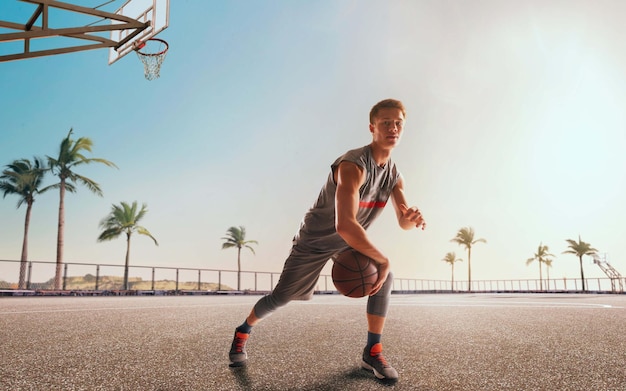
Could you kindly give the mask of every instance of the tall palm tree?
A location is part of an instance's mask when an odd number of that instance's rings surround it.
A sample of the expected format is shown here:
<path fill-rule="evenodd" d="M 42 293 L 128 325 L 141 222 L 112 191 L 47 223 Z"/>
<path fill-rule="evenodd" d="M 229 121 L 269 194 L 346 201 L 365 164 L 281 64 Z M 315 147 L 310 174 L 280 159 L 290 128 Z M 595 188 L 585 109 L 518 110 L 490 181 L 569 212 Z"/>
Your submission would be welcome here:
<path fill-rule="evenodd" d="M 79 183 L 85 186 L 93 193 L 102 196 L 102 192 L 98 184 L 91 179 L 77 173 L 73 170 L 79 166 L 92 163 L 101 163 L 111 167 L 117 167 L 115 164 L 107 160 L 99 158 L 88 158 L 82 154 L 85 151 L 91 152 L 93 142 L 88 138 L 82 137 L 75 140 L 71 139 L 73 129 L 70 129 L 67 136 L 62 141 L 60 145 L 58 157 L 54 158 L 47 156 L 51 172 L 60 178 L 58 185 L 60 192 L 58 218 L 57 247 L 56 262 L 55 285 L 55 289 L 60 289 L 61 283 L 61 272 L 63 260 L 64 232 L 64 207 L 65 191 L 74 192 L 77 190 L 73 183 Z"/>
<path fill-rule="evenodd" d="M 454 292 L 454 263 L 458 261 L 462 261 L 462 259 L 457 259 L 456 256 L 455 252 L 448 252 L 442 260 L 443 261 L 449 263 L 451 266 L 452 271 L 451 274 L 452 275 L 451 282 L 451 288 Z"/>
<path fill-rule="evenodd" d="M 22 248 L 20 260 L 20 266 L 18 286 L 19 289 L 26 289 L 25 282 L 26 266 L 28 259 L 28 234 L 32 208 L 36 194 L 40 194 L 48 190 L 50 187 L 40 189 L 46 169 L 44 160 L 38 157 L 34 157 L 33 161 L 26 159 L 15 160 L 10 164 L 6 165 L 6 169 L 2 171 L 2 175 L 0 175 L 0 189 L 3 193 L 3 198 L 10 194 L 14 194 L 20 197 L 17 204 L 17 208 L 26 203 L 26 212 Z"/>
<path fill-rule="evenodd" d="M 249 244 L 259 244 L 256 240 L 246 240 L 246 232 L 245 227 L 241 226 L 237 227 L 234 226 L 229 228 L 226 234 L 227 236 L 220 238 L 226 240 L 222 245 L 222 249 L 224 249 L 236 247 L 238 251 L 237 260 L 238 269 L 237 270 L 237 289 L 239 292 L 241 285 L 241 250 L 243 247 L 248 248 L 254 255 L 255 253 L 254 249 Z"/>
<path fill-rule="evenodd" d="M 598 249 L 592 248 L 590 244 L 582 241 L 579 234 L 578 242 L 572 239 L 565 239 L 568 244 L 569 250 L 564 251 L 563 254 L 572 254 L 576 255 L 579 259 L 581 277 L 582 281 L 582 290 L 585 291 L 586 289 L 584 274 L 582 258 L 585 255 L 592 255 L 597 254 Z"/>
<path fill-rule="evenodd" d="M 478 239 L 474 239 L 475 234 L 473 227 L 462 227 L 457 233 L 455 238 L 451 239 L 451 241 L 463 246 L 467 249 L 468 255 L 468 292 L 471 291 L 471 249 L 473 245 L 479 242 L 486 243 L 486 240 L 482 238 Z"/>
<path fill-rule="evenodd" d="M 130 250 L 131 237 L 133 233 L 147 236 L 151 238 L 158 247 L 158 242 L 145 227 L 138 225 L 139 221 L 144 217 L 147 212 L 147 205 L 143 204 L 139 212 L 136 200 L 130 205 L 125 202 L 121 202 L 120 205 L 112 205 L 112 209 L 108 216 L 101 220 L 100 227 L 105 230 L 98 237 L 98 242 L 106 241 L 118 238 L 122 233 L 126 233 L 126 251 L 123 286 L 125 290 L 128 290 L 128 278 Z"/>
<path fill-rule="evenodd" d="M 548 260 L 550 260 L 550 257 L 554 257 L 554 255 L 548 252 L 549 250 L 548 246 L 540 243 L 536 252 L 533 257 L 526 260 L 526 264 L 527 266 L 533 262 L 533 261 L 537 260 L 539 265 L 540 279 L 540 290 L 543 290 L 542 281 L 543 280 L 542 275 L 542 263 L 547 263 Z"/>

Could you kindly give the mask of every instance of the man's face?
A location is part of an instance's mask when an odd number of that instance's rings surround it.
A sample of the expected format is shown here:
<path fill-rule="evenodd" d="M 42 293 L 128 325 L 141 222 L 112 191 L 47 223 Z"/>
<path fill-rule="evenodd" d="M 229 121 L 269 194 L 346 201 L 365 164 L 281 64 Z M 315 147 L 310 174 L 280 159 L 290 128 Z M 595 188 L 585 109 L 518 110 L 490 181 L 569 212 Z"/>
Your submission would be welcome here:
<path fill-rule="evenodd" d="M 370 130 L 373 136 L 373 142 L 383 147 L 392 148 L 398 144 L 404 125 L 404 117 L 401 110 L 396 108 L 382 108 L 374 120 L 374 123 L 369 125 Z"/>

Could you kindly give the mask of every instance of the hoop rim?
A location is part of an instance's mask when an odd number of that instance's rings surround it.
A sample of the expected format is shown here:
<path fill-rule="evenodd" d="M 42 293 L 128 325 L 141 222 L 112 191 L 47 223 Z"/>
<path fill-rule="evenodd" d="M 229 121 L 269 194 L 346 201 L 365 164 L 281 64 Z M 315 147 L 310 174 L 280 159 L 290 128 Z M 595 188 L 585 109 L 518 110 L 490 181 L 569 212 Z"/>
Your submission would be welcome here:
<path fill-rule="evenodd" d="M 164 54 L 168 51 L 169 47 L 168 43 L 165 40 L 157 38 L 150 38 L 144 41 L 139 41 L 137 42 L 141 43 L 145 44 L 140 47 L 138 44 L 137 46 L 134 50 L 139 54 L 143 56 L 159 56 Z M 145 45 L 146 41 L 157 41 L 165 45 L 165 49 L 157 53 L 147 53 L 141 52 L 141 49 L 146 46 Z"/>

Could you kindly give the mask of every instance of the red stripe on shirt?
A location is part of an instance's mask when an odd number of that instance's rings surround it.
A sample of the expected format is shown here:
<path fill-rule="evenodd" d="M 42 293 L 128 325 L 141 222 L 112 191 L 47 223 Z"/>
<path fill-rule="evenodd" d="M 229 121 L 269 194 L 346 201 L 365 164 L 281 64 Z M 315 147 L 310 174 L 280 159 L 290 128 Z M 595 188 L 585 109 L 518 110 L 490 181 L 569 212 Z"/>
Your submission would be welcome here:
<path fill-rule="evenodd" d="M 379 202 L 369 201 L 371 202 L 364 201 L 360 201 L 359 203 L 359 207 L 362 208 L 383 208 L 386 206 L 386 202 Z"/>

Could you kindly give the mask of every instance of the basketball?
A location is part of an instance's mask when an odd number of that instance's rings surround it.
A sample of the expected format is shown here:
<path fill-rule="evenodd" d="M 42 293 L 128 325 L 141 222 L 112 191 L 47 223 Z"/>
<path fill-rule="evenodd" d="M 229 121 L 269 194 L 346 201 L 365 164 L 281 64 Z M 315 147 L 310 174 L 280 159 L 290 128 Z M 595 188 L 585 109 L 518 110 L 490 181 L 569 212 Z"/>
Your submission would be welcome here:
<path fill-rule="evenodd" d="M 339 254 L 335 260 L 332 269 L 332 277 L 334 285 L 340 293 L 348 297 L 358 298 L 366 296 L 370 294 L 373 287 L 378 278 L 378 269 L 375 262 L 370 258 L 352 249 L 349 249 Z"/>

